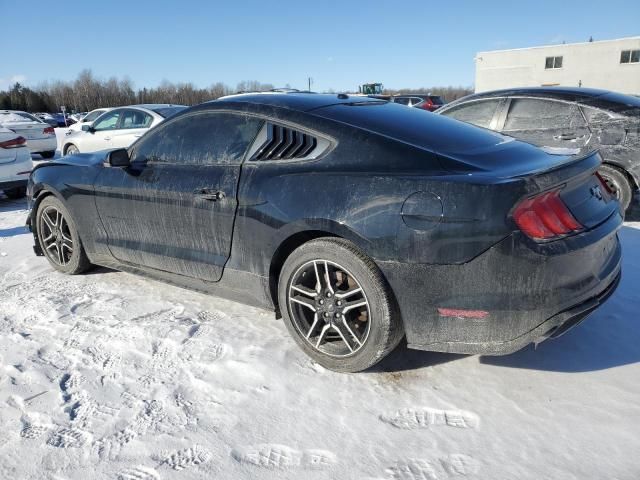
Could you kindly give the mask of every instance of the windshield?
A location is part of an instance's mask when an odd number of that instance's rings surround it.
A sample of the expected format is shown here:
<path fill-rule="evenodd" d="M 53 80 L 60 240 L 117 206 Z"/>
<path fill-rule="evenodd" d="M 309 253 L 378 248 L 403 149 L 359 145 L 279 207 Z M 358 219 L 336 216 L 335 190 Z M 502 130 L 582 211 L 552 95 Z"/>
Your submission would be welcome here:
<path fill-rule="evenodd" d="M 187 108 L 186 106 L 174 106 L 170 107 L 162 107 L 151 109 L 155 112 L 165 118 L 167 118 Z"/>

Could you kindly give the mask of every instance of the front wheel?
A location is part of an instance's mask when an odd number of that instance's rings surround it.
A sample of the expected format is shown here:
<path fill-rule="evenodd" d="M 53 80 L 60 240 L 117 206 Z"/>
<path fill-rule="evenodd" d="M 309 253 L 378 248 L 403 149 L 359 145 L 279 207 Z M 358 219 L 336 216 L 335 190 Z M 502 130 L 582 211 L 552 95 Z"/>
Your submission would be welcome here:
<path fill-rule="evenodd" d="M 69 212 L 59 199 L 53 196 L 48 196 L 42 200 L 38 208 L 36 217 L 37 223 L 37 237 L 45 257 L 56 270 L 68 274 L 77 274 L 86 271 L 91 265 L 80 240 L 76 226 Z"/>
<path fill-rule="evenodd" d="M 324 367 L 338 372 L 357 372 L 375 365 L 394 349 L 403 337 L 403 328 L 393 297 L 377 265 L 354 245 L 346 240 L 333 238 L 322 238 L 306 243 L 297 249 L 287 258 L 280 275 L 278 292 L 279 304 L 289 332 L 305 353 Z"/>
<path fill-rule="evenodd" d="M 65 155 L 73 155 L 79 153 L 80 153 L 78 147 L 73 144 L 69 144 L 66 148 L 65 151 Z"/>

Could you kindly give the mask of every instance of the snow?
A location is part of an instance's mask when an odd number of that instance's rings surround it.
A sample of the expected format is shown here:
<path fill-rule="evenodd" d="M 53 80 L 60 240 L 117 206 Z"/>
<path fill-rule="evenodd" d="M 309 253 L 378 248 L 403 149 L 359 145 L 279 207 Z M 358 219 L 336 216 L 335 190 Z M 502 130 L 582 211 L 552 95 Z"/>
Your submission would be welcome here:
<path fill-rule="evenodd" d="M 613 297 L 584 323 L 557 339 L 506 357 L 478 357 L 410 351 L 402 347 L 375 370 L 358 374 L 339 374 L 327 371 L 306 357 L 290 339 L 283 324 L 268 312 L 127 274 L 100 268 L 82 276 L 64 276 L 53 271 L 44 258 L 33 256 L 31 236 L 24 227 L 26 203 L 0 198 L 0 478 L 5 479 L 256 479 L 387 479 L 424 480 L 458 478 L 479 479 L 636 479 L 640 473 L 640 401 L 640 330 L 638 326 L 640 223 L 627 222 L 620 233 L 624 249 L 623 280 Z"/>

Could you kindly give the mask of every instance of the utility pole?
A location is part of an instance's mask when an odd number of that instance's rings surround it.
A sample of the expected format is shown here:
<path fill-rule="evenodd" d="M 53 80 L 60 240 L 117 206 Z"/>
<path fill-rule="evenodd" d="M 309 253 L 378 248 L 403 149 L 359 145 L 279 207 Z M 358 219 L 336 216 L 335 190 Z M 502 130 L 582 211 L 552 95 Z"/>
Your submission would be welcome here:
<path fill-rule="evenodd" d="M 311 86 L 313 82 L 313 81 L 312 77 L 308 77 L 308 91 L 311 91 Z"/>

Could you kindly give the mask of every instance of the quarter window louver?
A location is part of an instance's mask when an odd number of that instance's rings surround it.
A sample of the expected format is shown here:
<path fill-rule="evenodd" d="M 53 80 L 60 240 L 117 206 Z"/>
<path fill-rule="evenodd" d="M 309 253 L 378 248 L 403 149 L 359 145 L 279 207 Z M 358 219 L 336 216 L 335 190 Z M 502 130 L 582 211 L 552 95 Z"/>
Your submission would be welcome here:
<path fill-rule="evenodd" d="M 256 153 L 253 157 L 253 160 L 267 160 L 290 159 L 303 158 L 310 154 L 317 145 L 317 139 L 313 136 L 293 129 L 272 124 L 267 124 L 267 136 L 265 141 L 258 149 Z"/>

